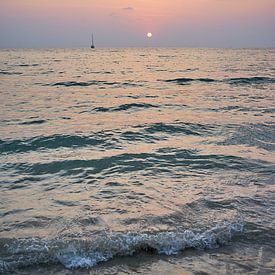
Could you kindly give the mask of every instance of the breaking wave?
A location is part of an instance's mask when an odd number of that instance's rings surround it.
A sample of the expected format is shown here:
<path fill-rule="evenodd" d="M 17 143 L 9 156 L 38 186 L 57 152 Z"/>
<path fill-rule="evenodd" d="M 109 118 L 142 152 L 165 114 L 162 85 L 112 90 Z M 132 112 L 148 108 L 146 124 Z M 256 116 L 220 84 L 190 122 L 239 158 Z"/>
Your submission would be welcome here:
<path fill-rule="evenodd" d="M 88 268 L 94 266 L 99 263 L 109 260 L 115 257 L 128 256 L 132 256 L 136 253 L 143 251 L 148 251 L 168 255 L 174 255 L 188 248 L 199 249 L 212 249 L 226 244 L 234 237 L 243 232 L 244 223 L 239 220 L 233 223 L 227 222 L 219 224 L 212 228 L 201 232 L 194 230 L 186 230 L 182 232 L 133 233 L 114 233 L 82 238 L 57 238 L 49 240 L 37 238 L 21 239 L 10 239 L 6 238 L 0 239 L 0 250 L 3 257 L 0 263 L 0 272 L 6 272 L 15 270 L 17 268 L 40 264 L 51 264 L 60 263 L 69 269 L 84 268 Z"/>

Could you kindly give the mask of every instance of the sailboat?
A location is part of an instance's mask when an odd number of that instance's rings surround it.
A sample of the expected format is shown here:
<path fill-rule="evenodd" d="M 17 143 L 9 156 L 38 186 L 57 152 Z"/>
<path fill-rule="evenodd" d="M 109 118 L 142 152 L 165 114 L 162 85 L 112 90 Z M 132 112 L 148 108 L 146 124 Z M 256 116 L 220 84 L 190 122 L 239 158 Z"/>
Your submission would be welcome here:
<path fill-rule="evenodd" d="M 95 48 L 93 35 L 92 33 L 92 41 L 91 48 L 94 49 Z"/>

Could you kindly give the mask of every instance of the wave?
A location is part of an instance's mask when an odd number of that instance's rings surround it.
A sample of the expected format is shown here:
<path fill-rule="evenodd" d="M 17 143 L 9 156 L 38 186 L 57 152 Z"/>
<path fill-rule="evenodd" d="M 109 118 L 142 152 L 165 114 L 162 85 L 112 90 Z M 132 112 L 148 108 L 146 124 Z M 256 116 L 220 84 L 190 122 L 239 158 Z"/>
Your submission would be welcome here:
<path fill-rule="evenodd" d="M 148 134 L 149 133 L 141 132 L 128 131 L 121 133 L 120 138 L 121 140 L 136 144 L 137 142 L 152 143 L 156 142 L 157 141 L 162 139 L 160 137 Z"/>
<path fill-rule="evenodd" d="M 36 63 L 32 64 L 19 64 L 14 66 L 25 67 L 35 67 L 40 65 Z"/>
<path fill-rule="evenodd" d="M 138 109 L 143 108 L 141 109 L 148 108 L 156 108 L 159 106 L 150 104 L 142 103 L 132 103 L 130 104 L 123 104 L 117 107 L 110 107 L 108 108 L 104 107 L 100 107 L 94 108 L 94 111 L 101 112 L 112 112 L 125 111 L 131 109 Z"/>
<path fill-rule="evenodd" d="M 20 75 L 23 73 L 19 72 L 15 72 L 3 71 L 1 69 L 0 74 L 1 76 L 1 74 L 4 75 Z"/>
<path fill-rule="evenodd" d="M 115 257 L 132 256 L 136 253 L 143 251 L 148 251 L 168 255 L 174 255 L 188 248 L 199 249 L 212 249 L 228 243 L 235 237 L 243 233 L 244 225 L 243 221 L 238 220 L 234 222 L 224 222 L 204 231 L 194 230 L 148 233 L 114 233 L 97 235 L 93 234 L 89 237 L 82 238 L 66 237 L 60 237 L 53 239 L 30 238 L 26 239 L 14 239 L 4 238 L 0 239 L 0 248 L 2 259 L 0 262 L 0 272 L 8 272 L 16 269 L 39 264 L 51 264 L 60 263 L 69 269 L 84 268 L 92 267 L 101 262 L 109 260 Z"/>
<path fill-rule="evenodd" d="M 242 77 L 240 78 L 233 78 L 225 79 L 224 82 L 225 82 L 232 85 L 245 85 L 260 84 L 264 84 L 275 83 L 275 79 L 274 78 L 264 77 Z"/>
<path fill-rule="evenodd" d="M 0 140 L 0 153 L 12 154 L 13 153 L 22 153 L 41 150 L 64 148 L 69 148 L 98 147 L 98 146 L 106 148 L 118 148 L 121 144 L 121 140 L 130 142 L 137 141 L 148 143 L 159 141 L 167 138 L 167 135 L 194 135 L 198 136 L 213 135 L 217 128 L 215 125 L 208 125 L 188 123 L 182 123 L 181 122 L 172 124 L 162 123 L 145 124 L 134 126 L 137 131 L 128 131 L 115 130 L 112 132 L 95 132 L 90 135 L 85 136 L 79 135 L 58 135 L 60 134 L 45 136 L 38 136 L 27 139 L 16 139 Z M 124 110 L 138 110 L 144 108 L 157 108 L 159 105 L 155 105 L 143 103 L 135 103 L 133 104 L 124 104 L 117 107 L 109 108 L 100 107 L 93 109 L 98 112 L 115 112 Z M 30 121 L 20 122 L 24 125 L 38 125 L 48 122 L 44 120 L 34 120 Z M 65 117 L 62 119 L 69 119 Z"/>
<path fill-rule="evenodd" d="M 97 80 L 92 80 L 90 81 L 83 81 L 85 82 L 77 81 L 69 81 L 59 82 L 47 84 L 44 86 L 56 86 L 73 87 L 78 86 L 78 87 L 97 86 L 101 86 L 99 87 L 106 86 L 113 86 L 117 88 L 122 87 L 139 87 L 144 85 L 140 83 L 135 83 L 131 81 L 125 82 L 112 82 Z"/>
<path fill-rule="evenodd" d="M 161 80 L 168 83 L 174 83 L 180 85 L 189 85 L 193 83 L 203 83 L 207 84 L 216 83 L 223 83 L 231 85 L 247 85 L 266 84 L 270 84 L 275 83 L 275 78 L 257 76 L 255 77 L 248 77 L 230 78 L 226 78 L 221 80 L 210 78 L 180 78 Z M 94 86 L 105 86 L 124 87 L 141 87 L 145 84 L 141 83 L 136 83 L 132 81 L 122 82 L 112 82 L 97 80 L 92 80 L 90 81 L 68 81 L 46 84 L 46 86 L 56 86 L 73 87 L 77 86 L 81 87 Z"/>
<path fill-rule="evenodd" d="M 82 82 L 72 81 L 59 82 L 48 84 L 46 85 L 49 86 L 62 86 L 69 87 L 78 86 L 82 87 L 94 85 L 98 85 L 102 84 L 109 85 L 119 84 L 115 82 L 96 81 L 95 80 L 93 81 Z"/>
<path fill-rule="evenodd" d="M 218 81 L 210 78 L 199 78 L 195 79 L 191 78 L 177 78 L 175 79 L 165 80 L 165 82 L 169 82 L 176 83 L 180 85 L 189 84 L 193 82 L 202 82 L 207 83 L 216 82 Z"/>
<path fill-rule="evenodd" d="M 218 80 L 210 78 L 180 78 L 164 80 L 166 82 L 177 83 L 175 84 L 181 85 L 185 85 L 193 83 L 193 82 L 198 83 L 224 83 L 232 85 L 244 85 L 263 84 L 268 84 L 275 83 L 275 79 L 274 78 L 266 77 L 241 77 L 237 78 L 227 78 L 222 80 Z"/>
<path fill-rule="evenodd" d="M 29 163 L 6 163 L 4 170 L 12 168 L 22 175 L 43 175 L 50 174 L 52 175 L 60 173 L 64 176 L 70 176 L 71 174 L 80 173 L 87 169 L 93 169 L 94 174 L 112 175 L 118 173 L 123 174 L 144 171 L 149 174 L 161 175 L 163 173 L 170 173 L 174 175 L 178 173 L 194 172 L 198 173 L 202 171 L 205 173 L 212 173 L 219 170 L 226 171 L 235 170 L 248 172 L 252 170 L 258 173 L 270 172 L 274 168 L 270 163 L 257 161 L 239 157 L 222 155 L 203 155 L 198 152 L 189 150 L 182 150 L 170 148 L 163 148 L 154 153 L 140 153 L 134 154 L 126 153 L 98 159 L 68 159 L 49 162 Z"/>
<path fill-rule="evenodd" d="M 211 130 L 212 132 L 216 127 L 212 125 L 206 125 L 190 123 L 176 123 L 172 124 L 162 123 L 153 123 L 155 124 L 147 125 L 143 125 L 142 127 L 144 128 L 144 132 L 153 134 L 158 133 L 166 133 L 176 135 L 174 134 L 195 135 L 202 135 L 211 134 Z"/>
<path fill-rule="evenodd" d="M 106 141 L 104 137 L 102 138 L 100 133 L 98 133 L 97 136 L 92 137 L 71 135 L 54 135 L 46 137 L 45 136 L 41 136 L 29 139 L 7 140 L 0 140 L 0 153 L 20 153 L 39 150 L 44 149 L 54 149 L 62 147 L 70 148 L 79 147 L 94 146 L 103 145 L 108 146 L 108 142 Z"/>
<path fill-rule="evenodd" d="M 40 124 L 46 123 L 48 121 L 46 120 L 35 120 L 31 121 L 26 121 L 18 124 L 25 125 Z"/>
<path fill-rule="evenodd" d="M 268 151 L 275 151 L 275 124 L 247 124 L 245 125 L 233 125 L 227 129 L 225 129 L 228 133 L 229 136 L 223 141 L 216 143 L 219 145 L 234 145 L 245 144 L 249 146 L 252 146 L 267 150 Z M 232 127 L 235 127 L 234 131 L 232 134 Z"/>

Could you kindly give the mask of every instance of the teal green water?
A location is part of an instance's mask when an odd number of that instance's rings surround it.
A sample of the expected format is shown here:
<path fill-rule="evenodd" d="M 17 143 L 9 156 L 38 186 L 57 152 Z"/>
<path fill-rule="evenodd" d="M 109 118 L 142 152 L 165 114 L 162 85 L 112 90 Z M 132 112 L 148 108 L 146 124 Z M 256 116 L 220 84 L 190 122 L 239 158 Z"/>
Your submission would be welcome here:
<path fill-rule="evenodd" d="M 274 213 L 274 176 L 275 124 L 274 115 L 275 49 L 148 49 L 95 49 L 0 50 L 0 228 L 0 272 L 45 272 L 61 273 L 76 269 L 78 273 L 121 274 L 199 274 L 203 272 L 211 274 L 268 274 L 274 272 Z"/>

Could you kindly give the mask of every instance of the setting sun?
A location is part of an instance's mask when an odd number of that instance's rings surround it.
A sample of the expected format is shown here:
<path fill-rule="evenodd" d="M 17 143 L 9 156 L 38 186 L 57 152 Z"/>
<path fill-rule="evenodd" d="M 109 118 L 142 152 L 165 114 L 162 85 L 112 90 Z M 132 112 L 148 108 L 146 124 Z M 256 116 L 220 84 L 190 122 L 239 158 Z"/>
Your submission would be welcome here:
<path fill-rule="evenodd" d="M 148 32 L 147 35 L 148 38 L 151 38 L 152 37 L 152 33 L 150 32 Z"/>

